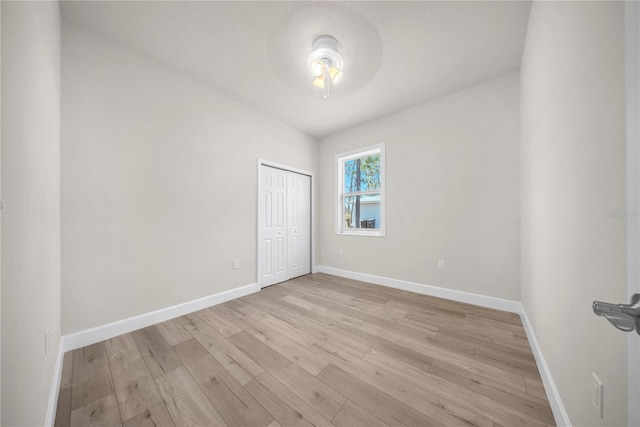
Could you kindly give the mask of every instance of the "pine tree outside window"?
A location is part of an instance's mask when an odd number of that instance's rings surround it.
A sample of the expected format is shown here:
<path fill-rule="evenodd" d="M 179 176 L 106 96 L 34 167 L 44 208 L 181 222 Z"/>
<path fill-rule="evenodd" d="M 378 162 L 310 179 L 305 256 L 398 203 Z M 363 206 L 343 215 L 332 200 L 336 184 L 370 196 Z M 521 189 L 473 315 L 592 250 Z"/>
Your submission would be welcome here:
<path fill-rule="evenodd" d="M 336 233 L 341 234 L 376 236 L 384 236 L 384 143 L 374 146 L 336 156 L 338 176 L 337 207 L 337 214 Z"/>

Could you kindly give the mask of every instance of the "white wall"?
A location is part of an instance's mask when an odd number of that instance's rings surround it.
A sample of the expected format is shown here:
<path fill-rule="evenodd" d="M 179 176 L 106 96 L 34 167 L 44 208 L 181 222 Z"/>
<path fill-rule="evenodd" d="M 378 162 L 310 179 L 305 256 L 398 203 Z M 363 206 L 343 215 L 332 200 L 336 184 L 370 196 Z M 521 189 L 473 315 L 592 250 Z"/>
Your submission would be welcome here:
<path fill-rule="evenodd" d="M 2 166 L 2 260 L 2 425 L 40 425 L 44 423 L 60 335 L 60 278 L 61 274 L 60 227 L 60 18 L 58 2 L 8 2 L 2 1 Z M 51 348 L 47 357 L 44 353 L 44 332 L 47 328 L 50 332 Z"/>
<path fill-rule="evenodd" d="M 319 143 L 320 197 L 319 231 L 320 237 L 320 255 L 318 263 L 326 266 L 513 300 L 519 300 L 519 219 L 518 74 L 510 74 L 405 111 L 323 139 Z M 386 142 L 386 238 L 335 235 L 335 155 L 382 142 Z M 446 269 L 439 269 L 436 262 L 441 258 L 446 260 Z M 344 255 L 338 256 L 339 249 L 343 249 Z"/>
<path fill-rule="evenodd" d="M 625 14 L 626 104 L 626 135 L 627 145 L 626 149 L 627 167 L 627 209 L 631 212 L 640 212 L 640 2 L 625 2 Z M 629 296 L 640 292 L 640 217 L 636 214 L 627 216 L 627 292 Z M 629 402 L 640 402 L 640 340 L 636 334 L 628 334 L 627 340 L 629 349 L 628 362 L 628 384 Z M 640 425 L 640 405 L 628 405 L 628 425 Z"/>
<path fill-rule="evenodd" d="M 533 2 L 521 71 L 522 259 L 522 300 L 573 425 L 625 425 L 627 411 L 626 336 L 592 312 L 591 303 L 595 300 L 618 302 L 627 301 L 626 292 L 625 107 L 624 2 Z M 599 419 L 591 405 L 591 372 L 596 373 L 604 384 L 604 420 Z"/>
<path fill-rule="evenodd" d="M 303 133 L 210 89 L 169 68 L 115 43 L 65 22 L 63 26 L 62 170 L 63 280 L 63 330 L 66 334 L 141 314 L 256 282 L 257 159 L 261 158 L 314 172 L 316 168 L 317 142 Z M 232 259 L 240 259 L 240 270 L 232 270 Z"/>
<path fill-rule="evenodd" d="M 2 133 L 0 130 L 0 424 L 2 419 L 1 405 L 2 401 L 1 370 L 2 362 L 1 364 L 2 344 L 2 325 L 1 318 L 2 320 L 1 309 L 2 305 L 1 301 L 2 279 L 2 274 L 1 270 L 2 262 L 1 263 L 2 243 L 1 239 L 2 235 L 1 227 L 2 225 L 2 208 L 1 203 L 2 197 L 1 162 L 2 152 L 1 154 L 2 138 Z M 0 2 L 0 83 L 2 80 L 2 57 L 1 53 L 2 37 L 2 2 Z M 0 119 L 2 116 L 2 98 L 1 83 L 0 86 Z"/>

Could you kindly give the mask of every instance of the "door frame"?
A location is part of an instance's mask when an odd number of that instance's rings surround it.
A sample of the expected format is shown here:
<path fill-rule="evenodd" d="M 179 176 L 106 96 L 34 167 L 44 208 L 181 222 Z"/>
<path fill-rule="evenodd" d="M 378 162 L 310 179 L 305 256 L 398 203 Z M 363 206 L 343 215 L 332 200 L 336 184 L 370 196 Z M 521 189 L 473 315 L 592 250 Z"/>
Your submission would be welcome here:
<path fill-rule="evenodd" d="M 289 172 L 305 175 L 310 177 L 310 233 L 310 260 L 311 273 L 316 273 L 315 262 L 315 233 L 316 229 L 315 200 L 316 189 L 315 188 L 316 182 L 314 173 L 312 172 L 271 161 L 263 159 L 258 159 L 257 166 L 257 176 L 258 186 L 257 199 L 256 224 L 257 248 L 256 253 L 257 269 L 257 282 L 258 289 L 262 289 L 262 285 L 261 281 L 262 275 L 262 269 L 260 261 L 263 254 L 262 245 L 262 229 L 260 226 L 260 214 L 263 201 L 262 195 L 263 185 L 261 178 L 261 168 L 265 166 Z"/>
<path fill-rule="evenodd" d="M 629 299 L 635 293 L 640 293 L 640 140 L 640 6 L 637 2 L 625 1 L 625 26 L 626 112 L 627 165 L 627 286 Z M 633 332 L 628 335 L 628 363 L 627 370 L 628 392 L 628 408 L 627 425 L 640 425 L 640 406 L 636 403 L 640 401 L 640 337 L 637 333 Z"/>

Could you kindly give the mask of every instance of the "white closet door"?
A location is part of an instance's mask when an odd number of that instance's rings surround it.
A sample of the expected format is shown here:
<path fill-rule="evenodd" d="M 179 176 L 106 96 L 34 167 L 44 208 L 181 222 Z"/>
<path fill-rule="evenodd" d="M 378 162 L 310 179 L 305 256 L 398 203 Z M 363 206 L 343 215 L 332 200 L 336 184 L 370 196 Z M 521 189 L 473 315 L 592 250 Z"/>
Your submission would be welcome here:
<path fill-rule="evenodd" d="M 286 257 L 286 220 L 287 172 L 262 165 L 260 169 L 260 177 L 262 185 L 261 200 L 259 204 L 259 227 L 261 227 L 261 247 L 259 260 L 260 282 L 262 287 L 287 280 Z"/>
<path fill-rule="evenodd" d="M 310 261 L 311 249 L 310 229 L 311 179 L 309 176 L 287 171 L 287 240 L 288 264 L 287 266 L 289 279 L 311 273 Z"/>
<path fill-rule="evenodd" d="M 261 287 L 267 286 L 310 273 L 311 269 L 311 180 L 310 176 L 263 165 L 260 165 L 260 191 L 258 213 L 259 219 L 258 280 Z"/>

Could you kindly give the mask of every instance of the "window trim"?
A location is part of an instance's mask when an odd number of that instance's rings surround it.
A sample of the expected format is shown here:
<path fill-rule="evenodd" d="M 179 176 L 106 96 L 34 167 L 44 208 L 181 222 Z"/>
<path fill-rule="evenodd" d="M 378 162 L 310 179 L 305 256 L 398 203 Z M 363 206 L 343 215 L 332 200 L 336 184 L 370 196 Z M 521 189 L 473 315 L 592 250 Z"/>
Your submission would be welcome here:
<path fill-rule="evenodd" d="M 334 175 L 337 179 L 335 195 L 335 209 L 336 217 L 335 232 L 339 235 L 348 235 L 378 237 L 385 237 L 386 220 L 385 211 L 386 198 L 385 191 L 385 143 L 382 143 L 366 147 L 335 155 L 335 160 L 336 174 Z M 365 156 L 377 153 L 380 155 L 380 189 L 363 192 L 356 192 L 352 194 L 360 193 L 364 194 L 371 193 L 380 193 L 380 229 L 344 229 L 343 197 L 344 197 L 343 187 L 344 173 L 344 162 L 356 158 Z"/>

